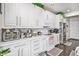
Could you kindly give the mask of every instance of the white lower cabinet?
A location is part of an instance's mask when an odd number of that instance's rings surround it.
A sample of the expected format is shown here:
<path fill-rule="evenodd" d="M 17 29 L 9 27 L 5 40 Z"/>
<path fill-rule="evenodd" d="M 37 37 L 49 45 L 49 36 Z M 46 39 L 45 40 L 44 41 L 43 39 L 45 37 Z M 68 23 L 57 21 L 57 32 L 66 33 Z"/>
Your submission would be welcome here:
<path fill-rule="evenodd" d="M 59 43 L 59 34 L 53 34 L 54 36 L 54 45 L 60 44 Z"/>
<path fill-rule="evenodd" d="M 29 56 L 28 46 L 27 48 L 26 46 L 22 48 L 22 56 Z"/>
<path fill-rule="evenodd" d="M 24 46 L 19 46 L 12 48 L 9 47 L 11 50 L 12 51 L 5 56 L 28 56 L 29 54 L 28 48 L 25 44 Z"/>
<path fill-rule="evenodd" d="M 35 56 L 42 52 L 46 51 L 47 49 L 47 36 L 41 36 L 33 38 L 32 37 L 30 44 L 31 44 L 30 48 L 30 52 L 31 56 Z"/>
<path fill-rule="evenodd" d="M 58 34 L 54 34 L 53 36 L 54 36 L 53 42 L 52 46 L 49 41 L 49 37 L 52 37 L 50 36 L 40 36 L 34 37 L 27 39 L 23 40 L 22 38 L 22 41 L 15 44 L 10 45 L 8 46 L 4 46 L 3 50 L 5 48 L 10 48 L 11 50 L 11 52 L 4 56 L 36 56 L 40 53 L 42 52 L 52 50 L 50 49 L 54 48 L 55 45 L 58 44 L 59 40 L 58 42 Z"/>
<path fill-rule="evenodd" d="M 47 47 L 47 37 L 46 36 L 42 36 L 41 39 L 41 44 L 42 52 L 46 51 Z"/>
<path fill-rule="evenodd" d="M 1 49 L 10 48 L 11 52 L 5 55 L 6 56 L 29 56 L 30 55 L 29 52 L 30 48 L 29 50 L 29 46 L 28 43 L 27 45 L 28 41 L 23 41 L 21 42 L 7 46 L 5 46 Z"/>
<path fill-rule="evenodd" d="M 48 37 L 47 35 L 47 51 L 48 51 L 54 48 L 54 40 L 53 35 L 49 35 Z"/>
<path fill-rule="evenodd" d="M 20 56 L 28 56 L 29 54 L 28 48 L 25 44 L 24 46 L 20 47 L 20 52 L 19 50 Z"/>
<path fill-rule="evenodd" d="M 38 55 L 41 51 L 41 43 L 39 37 L 34 37 L 36 38 L 32 38 L 30 42 L 31 46 L 30 44 L 30 50 L 31 54 L 30 52 L 31 56 L 33 56 Z"/>

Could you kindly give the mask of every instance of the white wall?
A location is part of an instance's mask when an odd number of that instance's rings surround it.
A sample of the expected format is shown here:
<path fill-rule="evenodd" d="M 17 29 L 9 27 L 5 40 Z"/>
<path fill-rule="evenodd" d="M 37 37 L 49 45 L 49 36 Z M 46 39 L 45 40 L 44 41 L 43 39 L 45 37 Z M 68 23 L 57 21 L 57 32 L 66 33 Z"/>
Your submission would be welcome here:
<path fill-rule="evenodd" d="M 0 13 L 0 42 L 1 40 L 1 32 L 2 22 L 2 18 Z"/>
<path fill-rule="evenodd" d="M 77 17 L 70 17 L 69 20 L 69 24 L 70 30 L 69 28 L 70 32 L 70 38 L 72 38 L 79 39 L 79 16 L 75 16 Z"/>

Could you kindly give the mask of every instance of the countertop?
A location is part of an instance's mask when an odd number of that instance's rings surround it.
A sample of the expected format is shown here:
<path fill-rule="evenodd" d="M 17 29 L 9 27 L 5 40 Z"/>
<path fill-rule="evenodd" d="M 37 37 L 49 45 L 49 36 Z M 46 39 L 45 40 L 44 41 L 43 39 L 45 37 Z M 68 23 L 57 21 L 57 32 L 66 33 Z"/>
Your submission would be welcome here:
<path fill-rule="evenodd" d="M 15 40 L 4 42 L 0 42 L 0 47 L 2 47 L 10 45 L 16 44 L 20 43 L 25 42 L 28 40 L 32 40 L 34 38 L 42 37 L 47 36 L 51 36 L 49 35 L 36 35 L 38 36 L 34 36 L 27 38 L 23 38 Z M 52 33 L 51 35 L 53 35 Z"/>
<path fill-rule="evenodd" d="M 26 41 L 31 40 L 34 38 L 36 38 L 41 37 L 46 35 L 41 35 L 39 36 L 34 36 L 27 38 L 23 38 L 15 40 L 3 42 L 0 42 L 0 47 L 2 47 L 15 44 L 26 42 Z"/>

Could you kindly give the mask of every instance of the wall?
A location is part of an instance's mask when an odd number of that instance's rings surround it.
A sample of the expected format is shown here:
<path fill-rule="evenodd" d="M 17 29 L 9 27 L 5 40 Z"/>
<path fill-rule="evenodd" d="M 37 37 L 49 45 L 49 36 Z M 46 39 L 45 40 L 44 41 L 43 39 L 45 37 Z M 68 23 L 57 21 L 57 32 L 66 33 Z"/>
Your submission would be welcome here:
<path fill-rule="evenodd" d="M 70 38 L 72 38 L 79 39 L 79 16 L 75 16 L 77 17 L 70 17 L 69 20 L 69 24 L 70 30 L 69 28 L 70 34 Z"/>
<path fill-rule="evenodd" d="M 1 40 L 1 32 L 2 22 L 2 18 L 0 13 L 0 42 Z"/>

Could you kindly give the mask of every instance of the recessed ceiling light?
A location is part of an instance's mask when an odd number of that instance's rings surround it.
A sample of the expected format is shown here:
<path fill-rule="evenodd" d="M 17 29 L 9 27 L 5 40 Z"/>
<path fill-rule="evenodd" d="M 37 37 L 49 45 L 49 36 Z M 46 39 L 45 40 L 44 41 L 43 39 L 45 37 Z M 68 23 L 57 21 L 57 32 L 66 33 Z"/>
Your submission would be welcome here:
<path fill-rule="evenodd" d="M 68 9 L 65 11 L 69 12 L 72 10 Z"/>
<path fill-rule="evenodd" d="M 49 5 L 54 6 L 54 4 L 52 3 Z"/>

